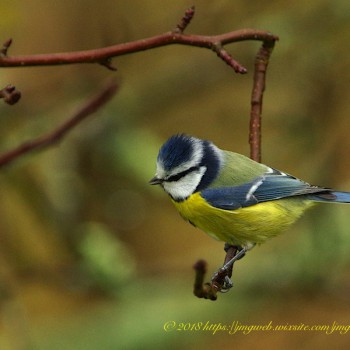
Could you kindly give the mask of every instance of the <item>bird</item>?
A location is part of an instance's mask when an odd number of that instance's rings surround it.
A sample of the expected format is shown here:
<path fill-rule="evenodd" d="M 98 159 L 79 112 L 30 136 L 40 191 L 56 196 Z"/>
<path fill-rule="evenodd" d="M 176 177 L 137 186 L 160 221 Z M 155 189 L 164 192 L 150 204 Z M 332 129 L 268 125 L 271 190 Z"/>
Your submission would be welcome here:
<path fill-rule="evenodd" d="M 160 185 L 169 196 L 179 213 L 185 220 L 214 238 L 245 252 L 258 244 L 259 245 L 283 232 L 295 222 L 304 212 L 318 203 L 350 203 L 350 193 L 335 191 L 331 189 L 311 185 L 293 176 L 263 164 L 257 162 L 243 155 L 220 149 L 210 141 L 185 134 L 177 134 L 170 137 L 160 148 L 156 163 L 156 174 L 148 183 L 152 185 Z"/>

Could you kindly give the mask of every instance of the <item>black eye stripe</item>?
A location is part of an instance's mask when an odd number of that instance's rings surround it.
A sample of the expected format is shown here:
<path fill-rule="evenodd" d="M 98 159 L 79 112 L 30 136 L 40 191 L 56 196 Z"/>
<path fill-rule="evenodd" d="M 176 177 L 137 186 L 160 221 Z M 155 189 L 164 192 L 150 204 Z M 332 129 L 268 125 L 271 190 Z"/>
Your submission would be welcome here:
<path fill-rule="evenodd" d="M 183 177 L 192 172 L 195 171 L 199 170 L 199 167 L 197 166 L 195 166 L 188 169 L 177 174 L 171 176 L 165 179 L 164 181 L 169 182 L 174 182 L 179 180 Z"/>

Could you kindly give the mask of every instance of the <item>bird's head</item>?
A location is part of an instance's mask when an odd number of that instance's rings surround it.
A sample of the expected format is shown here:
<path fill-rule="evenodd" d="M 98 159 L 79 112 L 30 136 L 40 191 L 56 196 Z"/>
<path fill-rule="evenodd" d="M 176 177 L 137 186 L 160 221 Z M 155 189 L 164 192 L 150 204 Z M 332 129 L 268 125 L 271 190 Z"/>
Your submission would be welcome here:
<path fill-rule="evenodd" d="M 164 143 L 160 149 L 157 159 L 157 168 L 155 177 L 152 178 L 149 183 L 153 185 L 160 184 L 169 195 L 176 201 L 181 201 L 186 199 L 192 194 L 205 188 L 215 179 L 218 174 L 221 167 L 222 159 L 221 151 L 209 141 L 203 140 L 190 136 L 182 134 L 178 134 L 171 137 Z"/>

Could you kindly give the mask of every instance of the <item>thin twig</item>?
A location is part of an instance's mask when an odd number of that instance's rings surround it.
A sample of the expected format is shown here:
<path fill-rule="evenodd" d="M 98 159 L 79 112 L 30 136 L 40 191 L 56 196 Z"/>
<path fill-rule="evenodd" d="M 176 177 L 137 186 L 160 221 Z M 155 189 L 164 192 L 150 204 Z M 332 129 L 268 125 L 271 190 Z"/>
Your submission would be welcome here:
<path fill-rule="evenodd" d="M 117 71 L 117 69 L 114 65 L 113 67 L 112 60 L 109 58 L 108 58 L 105 60 L 100 62 L 101 65 L 106 67 L 108 69 L 112 71 Z"/>
<path fill-rule="evenodd" d="M 179 33 L 183 33 L 184 31 L 190 23 L 195 13 L 195 7 L 193 6 L 189 8 L 188 8 L 185 13 L 180 22 L 176 27 L 174 31 L 175 32 Z"/>
<path fill-rule="evenodd" d="M 244 74 L 247 73 L 247 69 L 234 59 L 233 58 L 220 44 L 213 46 L 213 51 L 215 51 L 216 52 L 218 57 L 219 57 L 226 63 L 233 68 L 236 73 Z"/>
<path fill-rule="evenodd" d="M 1 49 L 0 50 L 0 56 L 4 56 L 3 57 L 7 56 L 7 54 L 8 50 L 12 43 L 12 39 L 11 38 L 4 42 L 4 43 Z"/>
<path fill-rule="evenodd" d="M 75 114 L 54 130 L 35 139 L 26 142 L 14 149 L 0 155 L 0 167 L 7 165 L 27 153 L 48 147 L 58 142 L 70 131 L 93 113 L 95 112 L 104 105 L 114 96 L 118 89 L 118 84 L 114 81 L 112 81 L 101 91 L 95 96 L 86 102 Z"/>

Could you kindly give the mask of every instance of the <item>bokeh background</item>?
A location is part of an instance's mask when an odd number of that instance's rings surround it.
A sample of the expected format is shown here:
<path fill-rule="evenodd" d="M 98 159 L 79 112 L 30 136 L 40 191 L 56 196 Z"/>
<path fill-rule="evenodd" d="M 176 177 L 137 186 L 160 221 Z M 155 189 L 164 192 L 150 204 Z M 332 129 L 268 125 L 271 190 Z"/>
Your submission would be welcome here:
<path fill-rule="evenodd" d="M 220 266 L 224 257 L 223 245 L 183 222 L 162 190 L 146 184 L 154 174 L 158 147 L 171 135 L 180 131 L 213 140 L 219 147 L 249 155 L 248 129 L 254 57 L 261 43 L 244 42 L 227 46 L 228 51 L 250 71 L 246 76 L 238 76 L 209 50 L 180 46 L 169 46 L 113 59 L 119 71 L 114 73 L 98 65 L 1 69 L 1 85 L 14 84 L 24 95 L 17 105 L 9 106 L 0 101 L 0 131 L 2 152 L 54 128 L 70 116 L 112 76 L 120 82 L 120 91 L 112 101 L 63 140 L 58 146 L 24 157 L 0 172 L 0 349 L 85 349 L 209 349 L 235 346 L 243 350 L 260 348 L 313 349 L 345 348 L 349 336 L 319 332 L 255 332 L 248 335 L 191 331 L 163 331 L 166 321 L 189 323 L 205 322 L 229 324 L 235 321 L 250 325 L 277 324 L 350 325 L 350 206 L 320 206 L 309 212 L 287 233 L 252 251 L 235 266 L 234 288 L 215 302 L 197 299 L 192 295 L 193 263 L 201 257 L 209 262 L 209 275 Z M 110 1 L 77 0 L 73 1 L 1 1 L 0 40 L 14 39 L 9 55 L 82 50 L 135 40 L 165 32 L 174 28 L 189 5 L 196 5 L 196 15 L 186 32 L 211 35 L 248 27 L 269 30 L 280 37 L 270 62 L 263 112 L 263 162 L 316 184 L 350 191 L 349 82 L 350 5 L 348 0 L 270 1 L 246 0 Z"/>

